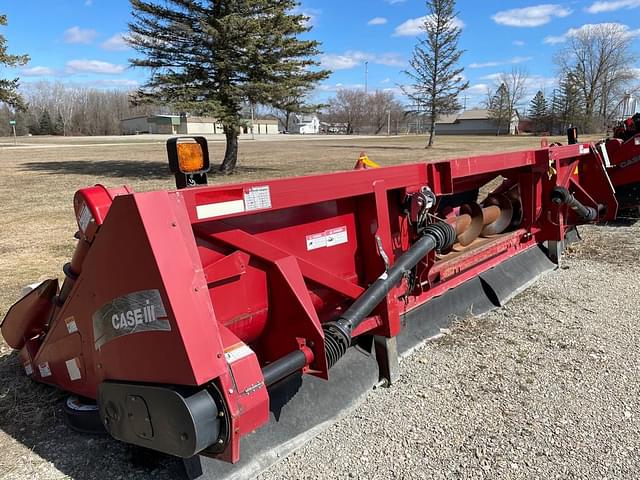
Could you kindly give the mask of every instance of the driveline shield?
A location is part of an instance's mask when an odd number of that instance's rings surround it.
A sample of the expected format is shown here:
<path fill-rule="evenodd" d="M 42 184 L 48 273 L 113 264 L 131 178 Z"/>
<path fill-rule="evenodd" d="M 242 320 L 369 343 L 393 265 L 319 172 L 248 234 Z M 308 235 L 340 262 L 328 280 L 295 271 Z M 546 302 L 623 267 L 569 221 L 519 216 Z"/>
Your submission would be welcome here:
<path fill-rule="evenodd" d="M 118 297 L 105 304 L 92 315 L 95 350 L 99 349 L 108 342 L 116 338 L 134 333 L 152 331 L 172 331 L 159 291 L 156 289 L 133 292 L 124 296 Z"/>

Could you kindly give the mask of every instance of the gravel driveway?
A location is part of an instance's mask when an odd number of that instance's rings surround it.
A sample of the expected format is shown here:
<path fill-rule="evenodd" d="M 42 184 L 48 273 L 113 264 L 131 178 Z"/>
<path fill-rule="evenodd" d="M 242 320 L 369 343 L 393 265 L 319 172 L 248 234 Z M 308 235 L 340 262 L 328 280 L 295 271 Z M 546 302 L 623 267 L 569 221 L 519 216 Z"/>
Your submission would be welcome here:
<path fill-rule="evenodd" d="M 392 388 L 373 391 L 363 405 L 309 444 L 262 475 L 263 480 L 290 478 L 399 478 L 530 479 L 534 478 L 635 479 L 640 478 L 640 299 L 640 223 L 632 226 L 582 227 L 584 241 L 571 247 L 560 269 L 546 275 L 505 307 L 482 317 L 459 322 L 448 335 L 430 343 L 410 356 L 401 366 L 402 377 Z"/>
<path fill-rule="evenodd" d="M 401 379 L 392 388 L 372 391 L 365 403 L 293 455 L 266 471 L 260 479 L 372 478 L 523 479 L 541 478 L 638 479 L 640 470 L 640 389 L 637 382 L 640 371 L 640 301 L 639 225 L 582 227 L 584 241 L 571 246 L 561 268 L 548 274 L 504 307 L 487 315 L 459 321 L 445 336 L 419 349 L 401 364 Z M 103 437 L 89 437 L 70 432 L 60 419 L 60 393 L 26 380 L 13 356 L 5 356 L 0 366 L 1 381 L 10 388 L 0 390 L 0 479 L 167 479 L 179 476 L 180 464 Z"/>

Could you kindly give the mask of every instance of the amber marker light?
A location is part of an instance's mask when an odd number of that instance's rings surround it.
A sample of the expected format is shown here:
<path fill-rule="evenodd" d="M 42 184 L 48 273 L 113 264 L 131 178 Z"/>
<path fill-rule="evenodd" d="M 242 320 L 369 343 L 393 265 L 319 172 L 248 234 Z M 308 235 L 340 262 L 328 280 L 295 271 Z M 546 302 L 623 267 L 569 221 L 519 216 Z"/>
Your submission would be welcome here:
<path fill-rule="evenodd" d="M 177 152 L 180 171 L 184 173 L 190 173 L 199 172 L 204 169 L 204 157 L 201 146 L 197 143 L 183 143 L 177 143 Z"/>
<path fill-rule="evenodd" d="M 210 166 L 207 140 L 203 137 L 198 136 L 194 137 L 178 137 L 170 138 L 167 142 L 167 151 L 170 169 L 176 178 L 176 187 L 183 188 L 206 184 L 206 172 L 208 172 Z"/>

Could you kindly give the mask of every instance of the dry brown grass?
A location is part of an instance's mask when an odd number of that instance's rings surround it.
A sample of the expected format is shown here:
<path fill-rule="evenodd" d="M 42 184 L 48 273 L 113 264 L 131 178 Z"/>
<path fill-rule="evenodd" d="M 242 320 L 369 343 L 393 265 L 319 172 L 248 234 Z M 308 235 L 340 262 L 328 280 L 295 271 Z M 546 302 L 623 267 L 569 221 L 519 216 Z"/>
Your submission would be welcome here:
<path fill-rule="evenodd" d="M 28 139 L 22 147 L 7 146 L 8 138 L 0 140 L 0 319 L 4 315 L 24 285 L 46 278 L 62 277 L 61 267 L 71 256 L 74 246 L 75 223 L 72 206 L 73 192 L 84 186 L 100 183 L 110 186 L 128 184 L 138 191 L 173 188 L 172 178 L 168 172 L 163 141 L 153 138 L 123 138 L 65 139 Z M 383 165 L 451 158 L 500 151 L 526 149 L 539 147 L 540 137 L 439 137 L 434 149 L 424 150 L 425 137 L 408 136 L 387 138 L 329 137 L 314 139 L 286 137 L 241 141 L 238 173 L 230 177 L 211 176 L 210 183 L 222 183 L 332 171 L 352 168 L 360 151 L 365 150 L 373 160 Z M 60 395 L 45 387 L 33 385 L 23 374 L 6 344 L 0 340 L 0 448 L 3 452 L 0 461 L 0 478 L 62 478 L 59 469 L 77 478 L 84 478 L 80 472 L 91 461 L 91 472 L 101 472 L 100 464 L 83 457 L 74 460 L 74 442 L 90 456 L 92 450 L 98 456 L 102 448 L 124 448 L 97 440 L 91 447 L 89 440 L 71 433 L 55 418 Z M 224 143 L 218 140 L 210 143 L 212 162 L 222 158 Z M 105 469 L 112 454 L 116 463 L 124 458 L 120 450 L 110 450 L 103 461 Z M 57 446 L 48 446 L 53 441 Z"/>

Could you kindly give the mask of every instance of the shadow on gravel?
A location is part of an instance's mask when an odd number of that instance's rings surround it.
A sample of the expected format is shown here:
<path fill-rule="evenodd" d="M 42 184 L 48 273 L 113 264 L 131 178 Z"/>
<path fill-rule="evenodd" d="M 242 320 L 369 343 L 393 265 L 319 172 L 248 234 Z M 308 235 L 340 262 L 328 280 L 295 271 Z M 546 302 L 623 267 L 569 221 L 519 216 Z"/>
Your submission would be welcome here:
<path fill-rule="evenodd" d="M 618 214 L 618 216 L 615 221 L 609 222 L 608 221 L 607 226 L 616 227 L 628 227 L 634 225 L 640 221 L 640 210 L 636 209 L 630 210 L 621 210 Z"/>
<path fill-rule="evenodd" d="M 0 429 L 5 435 L 0 435 L 0 448 L 5 459 L 15 459 L 2 462 L 9 466 L 8 471 L 0 472 L 2 478 L 32 478 L 35 471 L 47 478 L 56 476 L 50 467 L 48 472 L 39 460 L 30 458 L 29 451 L 49 462 L 60 472 L 76 480 L 95 479 L 113 480 L 124 478 L 150 479 L 159 480 L 184 478 L 184 465 L 177 459 L 137 447 L 118 442 L 107 435 L 87 435 L 74 432 L 64 422 L 62 406 L 66 396 L 62 391 L 31 381 L 25 374 L 15 352 L 0 357 Z M 16 440 L 21 446 L 7 440 L 7 436 Z"/>
<path fill-rule="evenodd" d="M 55 174 L 70 174 L 120 178 L 138 178 L 152 180 L 160 180 L 170 178 L 171 174 L 167 162 L 162 161 L 140 161 L 106 160 L 95 161 L 83 160 L 76 160 L 72 161 L 48 161 L 24 163 L 20 168 L 24 171 L 34 171 Z M 238 174 L 247 173 L 279 171 L 275 168 L 256 166 L 239 166 L 235 169 Z M 217 171 L 218 165 L 212 165 L 210 176 L 219 176 Z"/>

